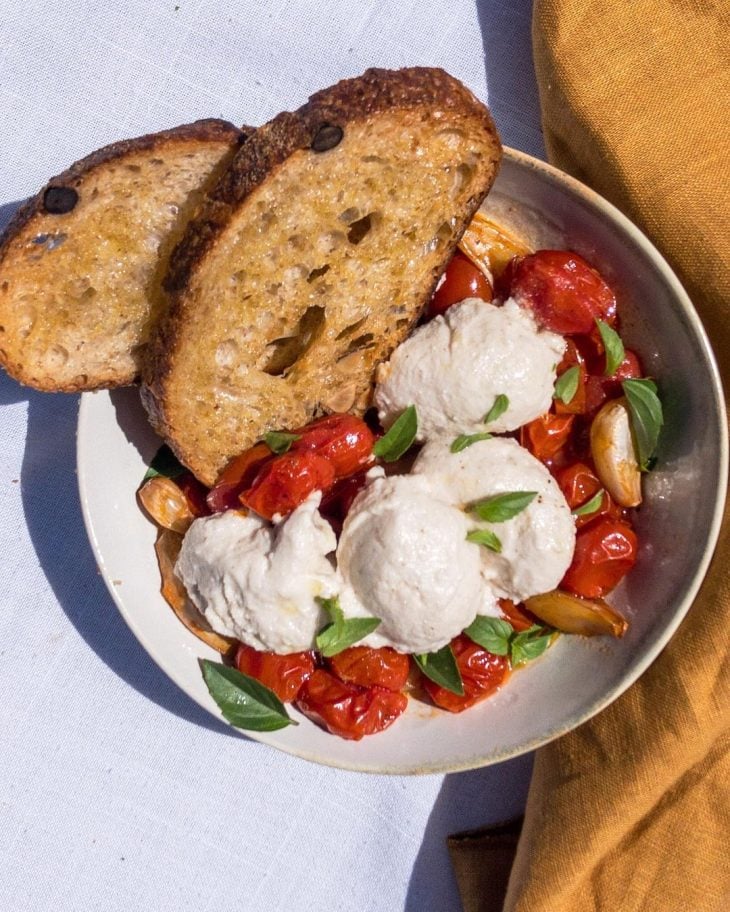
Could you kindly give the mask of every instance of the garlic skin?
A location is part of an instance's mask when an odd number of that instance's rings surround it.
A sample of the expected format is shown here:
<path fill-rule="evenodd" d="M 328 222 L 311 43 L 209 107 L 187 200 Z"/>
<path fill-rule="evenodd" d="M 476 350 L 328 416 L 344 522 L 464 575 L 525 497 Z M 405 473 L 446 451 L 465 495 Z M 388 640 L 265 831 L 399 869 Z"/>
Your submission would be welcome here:
<path fill-rule="evenodd" d="M 642 501 L 641 474 L 635 454 L 630 425 L 629 411 L 625 398 L 607 402 L 594 417 L 590 431 L 590 447 L 597 474 L 603 485 L 617 504 L 623 507 L 637 507 Z"/>

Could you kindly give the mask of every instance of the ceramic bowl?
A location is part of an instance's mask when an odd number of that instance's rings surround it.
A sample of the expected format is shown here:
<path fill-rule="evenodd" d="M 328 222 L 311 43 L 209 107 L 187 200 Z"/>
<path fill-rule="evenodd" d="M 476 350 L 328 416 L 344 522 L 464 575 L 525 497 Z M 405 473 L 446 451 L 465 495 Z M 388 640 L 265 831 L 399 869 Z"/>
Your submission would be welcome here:
<path fill-rule="evenodd" d="M 670 268 L 644 235 L 610 204 L 570 177 L 521 153 L 509 150 L 484 210 L 528 239 L 534 247 L 572 248 L 598 267 L 618 292 L 624 342 L 640 353 L 647 373 L 657 379 L 665 408 L 666 423 L 659 446 L 657 467 L 645 480 L 645 502 L 635 517 L 640 549 L 637 565 L 610 599 L 630 619 L 629 633 L 621 640 L 562 637 L 544 657 L 519 671 L 498 694 L 463 714 L 451 715 L 411 699 L 408 712 L 385 732 L 354 743 L 331 736 L 294 711 L 300 724 L 272 733 L 250 735 L 274 747 L 318 763 L 362 771 L 409 774 L 463 770 L 499 762 L 532 750 L 576 727 L 616 699 L 648 667 L 678 627 L 703 579 L 718 535 L 727 478 L 727 432 L 720 381 L 709 343 L 692 305 Z M 149 655 L 191 698 L 220 719 L 220 713 L 203 683 L 198 659 L 218 656 L 183 627 L 159 594 L 159 578 L 154 551 L 155 529 L 138 508 L 134 493 L 160 442 L 148 426 L 135 389 L 83 395 L 78 432 L 78 476 L 86 525 L 102 574 L 123 617 Z"/>

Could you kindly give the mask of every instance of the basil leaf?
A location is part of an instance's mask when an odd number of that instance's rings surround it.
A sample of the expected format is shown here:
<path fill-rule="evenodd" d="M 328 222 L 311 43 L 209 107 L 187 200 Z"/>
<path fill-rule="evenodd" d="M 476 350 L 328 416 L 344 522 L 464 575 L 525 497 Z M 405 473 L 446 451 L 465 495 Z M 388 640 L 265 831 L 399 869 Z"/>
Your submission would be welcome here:
<path fill-rule="evenodd" d="M 614 375 L 617 369 L 623 361 L 625 356 L 625 349 L 622 341 L 618 333 L 602 320 L 596 318 L 596 322 L 605 350 L 605 376 L 610 377 Z"/>
<path fill-rule="evenodd" d="M 578 389 L 580 378 L 580 368 L 577 364 L 567 370 L 557 378 L 554 387 L 554 399 L 560 400 L 563 404 L 568 405 L 574 398 Z"/>
<path fill-rule="evenodd" d="M 572 515 L 577 516 L 583 516 L 592 514 L 600 509 L 602 502 L 604 493 L 605 493 L 602 487 L 597 493 L 584 504 L 572 510 Z"/>
<path fill-rule="evenodd" d="M 275 454 L 280 455 L 286 453 L 290 448 L 292 443 L 300 439 L 301 435 L 280 431 L 271 431 L 264 434 L 264 441 Z"/>
<path fill-rule="evenodd" d="M 158 450 L 151 462 L 149 467 L 143 478 L 143 482 L 153 477 L 160 476 L 174 478 L 179 476 L 186 471 L 185 467 L 181 464 L 172 451 L 167 445 L 162 445 Z"/>
<path fill-rule="evenodd" d="M 456 660 L 450 646 L 446 645 L 438 652 L 414 655 L 414 660 L 424 675 L 445 689 L 460 696 L 464 695 L 463 683 Z"/>
<path fill-rule="evenodd" d="M 450 453 L 458 453 L 475 443 L 482 440 L 491 439 L 492 435 L 487 432 L 481 432 L 468 435 L 460 435 L 453 441 L 450 447 Z"/>
<path fill-rule="evenodd" d="M 203 659 L 200 663 L 204 679 L 210 693 L 226 719 L 237 728 L 256 731 L 275 731 L 290 725 L 298 725 L 296 721 L 290 718 L 284 706 L 275 693 L 255 679 L 223 664 Z"/>
<path fill-rule="evenodd" d="M 329 657 L 336 655 L 360 640 L 376 629 L 382 622 L 377 618 L 357 618 L 345 619 L 339 603 L 339 596 L 332 598 L 316 597 L 317 603 L 327 611 L 330 616 L 331 620 L 316 636 L 315 641 L 318 649 L 324 657 Z"/>
<path fill-rule="evenodd" d="M 495 402 L 485 416 L 483 420 L 485 424 L 495 421 L 502 416 L 509 406 L 509 399 L 505 394 L 500 394 L 495 398 Z"/>
<path fill-rule="evenodd" d="M 505 620 L 493 617 L 477 616 L 470 626 L 465 629 L 464 633 L 474 642 L 481 646 L 489 652 L 496 655 L 507 655 L 510 650 L 510 639 L 514 633 L 512 626 Z"/>
<path fill-rule="evenodd" d="M 470 505 L 469 509 L 484 521 L 495 523 L 503 522 L 513 518 L 525 509 L 533 500 L 537 496 L 537 492 L 518 491 L 509 492 L 485 498 Z"/>
<path fill-rule="evenodd" d="M 540 656 L 548 647 L 552 639 L 552 632 L 545 633 L 545 628 L 535 625 L 516 635 L 510 643 L 510 657 L 512 666 L 516 667 Z"/>
<path fill-rule="evenodd" d="M 470 542 L 484 546 L 497 553 L 501 553 L 502 549 L 502 545 L 500 540 L 496 534 L 490 530 L 486 529 L 477 529 L 467 533 L 466 540 Z"/>
<path fill-rule="evenodd" d="M 383 437 L 376 442 L 373 448 L 373 455 L 387 462 L 391 462 L 400 458 L 412 445 L 416 437 L 418 425 L 417 414 L 415 406 L 411 405 L 398 418 Z"/>
<path fill-rule="evenodd" d="M 637 461 L 642 471 L 648 471 L 652 465 L 651 460 L 655 450 L 661 428 L 664 422 L 662 406 L 657 394 L 657 388 L 653 381 L 646 379 L 628 379 L 621 382 L 628 405 L 633 442 Z"/>

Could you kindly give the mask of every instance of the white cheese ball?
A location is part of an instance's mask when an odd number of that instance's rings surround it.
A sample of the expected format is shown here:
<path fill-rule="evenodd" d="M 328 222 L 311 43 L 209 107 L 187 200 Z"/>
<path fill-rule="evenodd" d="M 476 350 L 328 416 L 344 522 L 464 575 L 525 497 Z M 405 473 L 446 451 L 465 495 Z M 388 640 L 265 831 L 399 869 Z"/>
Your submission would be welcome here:
<path fill-rule="evenodd" d="M 558 485 L 545 467 L 512 438 L 494 438 L 477 442 L 458 453 L 450 453 L 451 437 L 431 441 L 422 449 L 413 467 L 414 476 L 422 476 L 446 487 L 454 504 L 463 507 L 481 499 L 508 492 L 533 491 L 538 494 L 529 505 L 512 519 L 497 524 L 478 521 L 471 512 L 470 529 L 487 528 L 496 534 L 503 546 L 500 554 L 480 545 L 483 577 L 500 596 L 517 601 L 552 590 L 558 585 L 571 563 L 575 542 L 575 524 L 568 505 Z"/>
<path fill-rule="evenodd" d="M 362 642 L 373 647 L 390 646 L 402 652 L 423 653 L 438 650 L 469 625 L 476 615 L 481 596 L 480 554 L 478 548 L 465 540 L 470 525 L 463 513 L 442 500 L 429 479 L 406 476 L 379 477 L 375 476 L 355 500 L 345 522 L 337 551 L 338 569 L 343 581 L 341 604 L 346 616 L 375 616 L 381 620 L 380 626 Z"/>
<path fill-rule="evenodd" d="M 419 422 L 418 441 L 440 436 L 485 431 L 483 420 L 499 395 L 508 396 L 509 408 L 487 428 L 493 432 L 511 431 L 545 413 L 551 404 L 557 365 L 561 360 L 566 344 L 562 336 L 539 329 L 530 311 L 521 307 L 511 298 L 500 307 L 477 299 L 467 299 L 418 329 L 393 352 L 389 362 L 379 368 L 374 399 L 381 421 L 386 428 L 411 404 L 416 406 Z"/>
<path fill-rule="evenodd" d="M 175 571 L 183 583 L 191 600 L 216 632 L 237 638 L 255 649 L 283 654 L 313 649 L 316 634 L 328 619 L 315 600 L 317 596 L 330 597 L 338 592 L 336 572 L 327 555 L 335 550 L 336 538 L 331 528 L 318 512 L 321 493 L 313 494 L 287 518 L 273 525 L 254 515 L 245 516 L 233 511 L 195 520 L 185 535 Z"/>

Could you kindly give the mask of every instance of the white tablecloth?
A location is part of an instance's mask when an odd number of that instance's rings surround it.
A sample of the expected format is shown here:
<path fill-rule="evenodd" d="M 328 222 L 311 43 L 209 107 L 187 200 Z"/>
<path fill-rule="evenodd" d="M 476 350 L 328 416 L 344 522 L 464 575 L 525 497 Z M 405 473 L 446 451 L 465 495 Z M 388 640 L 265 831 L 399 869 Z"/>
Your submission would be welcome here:
<path fill-rule="evenodd" d="M 523 808 L 530 768 L 530 757 L 469 773 L 418 778 L 368 776 L 318 767 L 232 734 L 196 706 L 159 671 L 125 627 L 98 573 L 82 526 L 74 465 L 78 397 L 33 393 L 1 374 L 0 393 L 0 910 L 69 912 L 97 910 L 326 910 L 449 912 L 460 908 L 444 840 L 448 834 L 510 817 Z M 212 115 L 255 126 L 284 109 L 297 108 L 311 92 L 372 66 L 437 65 L 448 69 L 489 102 L 505 142 L 537 155 L 543 152 L 530 47 L 530 0 L 393 0 L 337 0 L 99 0 L 0 0 L 0 224 L 4 224 L 17 203 L 80 156 L 108 142 Z"/>

